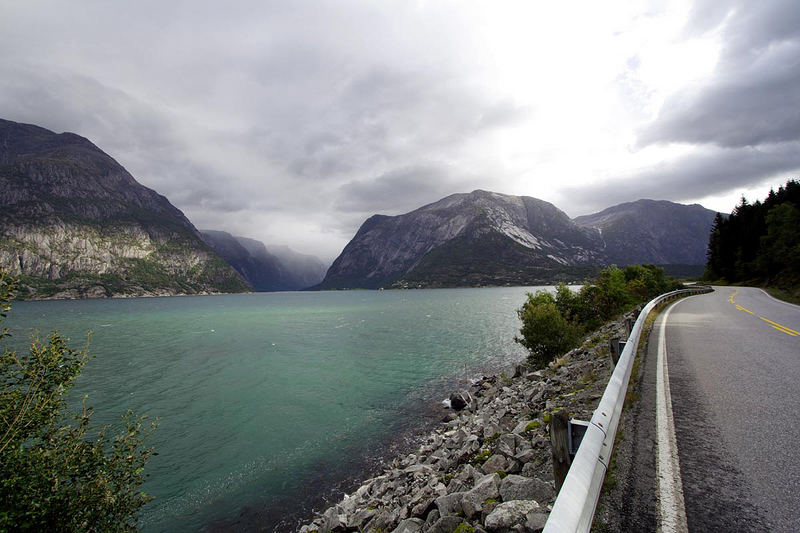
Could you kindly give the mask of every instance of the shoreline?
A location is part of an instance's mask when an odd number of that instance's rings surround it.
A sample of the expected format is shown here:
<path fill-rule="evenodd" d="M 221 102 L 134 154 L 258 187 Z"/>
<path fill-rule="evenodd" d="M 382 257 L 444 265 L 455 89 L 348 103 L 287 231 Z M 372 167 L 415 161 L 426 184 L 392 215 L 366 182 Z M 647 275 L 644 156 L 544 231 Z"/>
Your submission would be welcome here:
<path fill-rule="evenodd" d="M 565 409 L 569 416 L 589 420 L 600 399 L 613 369 L 608 349 L 608 339 L 612 337 L 626 338 L 625 318 L 637 316 L 634 310 L 589 335 L 580 346 L 557 359 L 545 369 L 533 370 L 520 363 L 510 377 L 505 373 L 478 378 L 468 387 L 453 394 L 456 404 L 461 396 L 467 405 L 460 411 L 449 410 L 448 418 L 429 429 L 418 427 L 405 450 L 384 461 L 377 474 L 354 486 L 353 491 L 292 530 L 302 533 L 345 531 L 413 533 L 423 532 L 448 533 L 459 527 L 464 531 L 502 531 L 514 528 L 521 531 L 541 531 L 555 497 L 548 429 L 549 413 Z"/>

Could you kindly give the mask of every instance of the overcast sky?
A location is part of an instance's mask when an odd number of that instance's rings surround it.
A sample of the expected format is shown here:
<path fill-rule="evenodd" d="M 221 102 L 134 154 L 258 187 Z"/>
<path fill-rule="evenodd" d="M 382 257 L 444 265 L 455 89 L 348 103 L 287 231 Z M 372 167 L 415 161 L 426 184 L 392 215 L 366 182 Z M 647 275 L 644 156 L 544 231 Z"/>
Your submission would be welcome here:
<path fill-rule="evenodd" d="M 124 165 L 139 182 L 162 193 L 201 229 L 218 229 L 334 259 L 369 214 L 400 214 L 453 193 L 482 189 L 541 198 L 576 216 L 638 198 L 667 199 L 729 212 L 743 193 L 753 200 L 800 173 L 800 5 L 797 0 L 604 2 L 347 0 L 325 1 L 35 1 L 0 0 L 0 117 L 84 135 Z"/>

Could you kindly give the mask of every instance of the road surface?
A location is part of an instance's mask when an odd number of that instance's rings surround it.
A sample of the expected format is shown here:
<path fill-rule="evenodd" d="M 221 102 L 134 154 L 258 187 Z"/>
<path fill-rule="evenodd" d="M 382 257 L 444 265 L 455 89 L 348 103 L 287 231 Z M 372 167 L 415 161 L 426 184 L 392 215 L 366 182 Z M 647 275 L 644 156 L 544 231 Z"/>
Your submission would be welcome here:
<path fill-rule="evenodd" d="M 686 531 L 747 531 L 800 532 L 800 307 L 775 300 L 757 288 L 714 287 L 716 292 L 680 300 L 659 316 L 652 334 L 639 383 L 641 399 L 622 423 L 625 436 L 618 450 L 620 487 L 610 499 L 608 512 L 621 515 L 614 529 L 621 531 Z M 666 482 L 668 459 L 668 425 L 659 422 L 659 387 L 658 382 L 659 348 L 663 349 L 678 460 L 677 495 L 663 493 L 675 482 Z M 684 507 L 685 517 L 663 516 L 662 510 L 674 506 L 677 501 Z"/>

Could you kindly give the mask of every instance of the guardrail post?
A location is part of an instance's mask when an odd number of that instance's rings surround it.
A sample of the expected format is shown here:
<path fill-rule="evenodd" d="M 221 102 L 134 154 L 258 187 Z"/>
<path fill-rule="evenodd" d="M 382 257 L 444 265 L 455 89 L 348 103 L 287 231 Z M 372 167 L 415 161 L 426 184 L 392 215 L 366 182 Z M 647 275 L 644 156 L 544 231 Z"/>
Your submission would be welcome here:
<path fill-rule="evenodd" d="M 615 337 L 609 340 L 609 350 L 613 365 L 616 366 L 622 352 L 624 344 L 619 338 Z"/>
<path fill-rule="evenodd" d="M 552 453 L 553 469 L 556 493 L 560 491 L 569 470 L 571 464 L 570 451 L 570 443 L 568 426 L 569 422 L 567 411 L 557 411 L 550 414 L 549 428 Z"/>

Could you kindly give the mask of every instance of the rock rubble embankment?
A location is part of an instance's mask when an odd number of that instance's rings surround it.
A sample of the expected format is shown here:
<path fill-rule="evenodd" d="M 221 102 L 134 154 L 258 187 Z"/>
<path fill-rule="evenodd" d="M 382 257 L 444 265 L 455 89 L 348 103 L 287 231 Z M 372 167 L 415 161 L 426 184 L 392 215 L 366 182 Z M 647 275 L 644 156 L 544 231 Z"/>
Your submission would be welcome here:
<path fill-rule="evenodd" d="M 421 440 L 421 444 L 415 452 L 395 459 L 386 464 L 381 474 L 365 481 L 356 490 L 300 528 L 300 533 L 366 532 L 421 533 L 534 532 L 542 530 L 555 497 L 548 429 L 549 414 L 563 409 L 576 418 L 588 420 L 596 407 L 613 369 L 608 349 L 608 339 L 615 337 L 626 338 L 625 318 L 636 316 L 631 314 L 605 326 L 587 338 L 581 346 L 553 362 L 546 369 L 534 370 L 522 364 L 516 367 L 512 375 L 481 377 L 468 390 L 458 391 L 449 398 L 453 409 L 442 424 Z"/>

